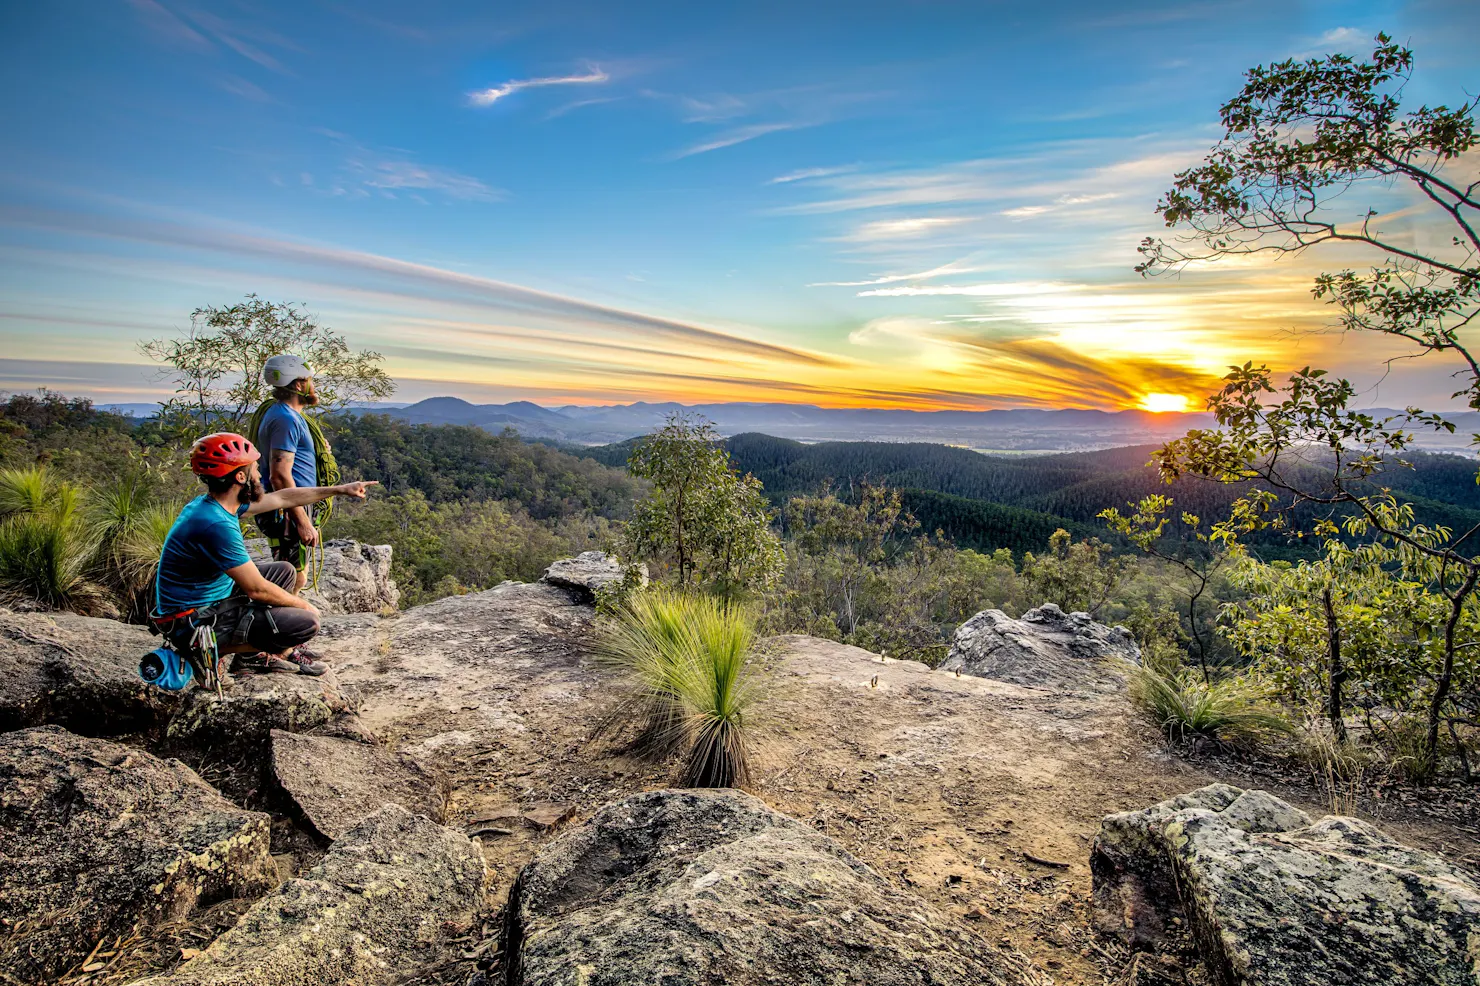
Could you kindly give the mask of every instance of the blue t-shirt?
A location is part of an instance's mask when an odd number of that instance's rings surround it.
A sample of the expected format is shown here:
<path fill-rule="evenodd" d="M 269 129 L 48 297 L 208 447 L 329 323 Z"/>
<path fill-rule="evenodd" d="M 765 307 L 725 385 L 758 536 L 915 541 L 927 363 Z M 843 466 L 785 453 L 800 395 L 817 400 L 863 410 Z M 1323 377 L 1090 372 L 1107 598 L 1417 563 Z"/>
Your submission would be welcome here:
<path fill-rule="evenodd" d="M 276 402 L 264 414 L 255 439 L 265 458 L 261 471 L 264 485 L 268 491 L 272 489 L 270 462 L 272 451 L 285 451 L 293 453 L 292 476 L 296 487 L 314 487 L 318 485 L 316 471 L 316 455 L 312 435 L 301 413 L 284 403 Z"/>
<path fill-rule="evenodd" d="M 184 507 L 167 535 L 159 562 L 156 580 L 156 612 L 162 616 L 211 605 L 231 595 L 236 587 L 226 571 L 251 561 L 241 533 L 239 518 L 249 507 L 244 503 L 235 516 L 209 496 L 202 494 Z"/>

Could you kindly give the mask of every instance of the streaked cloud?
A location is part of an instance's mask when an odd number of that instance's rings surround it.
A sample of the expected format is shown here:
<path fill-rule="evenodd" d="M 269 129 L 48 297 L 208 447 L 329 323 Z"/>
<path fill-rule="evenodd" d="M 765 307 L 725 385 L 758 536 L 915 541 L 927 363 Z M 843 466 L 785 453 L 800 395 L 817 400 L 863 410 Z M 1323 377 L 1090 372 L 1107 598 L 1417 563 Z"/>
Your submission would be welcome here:
<path fill-rule="evenodd" d="M 488 106 L 516 92 L 528 89 L 555 86 L 600 84 L 608 82 L 610 78 L 608 74 L 595 65 L 591 65 L 585 73 L 561 76 L 552 76 L 510 81 L 487 89 L 475 91 L 468 94 L 469 103 L 476 106 Z"/>
<path fill-rule="evenodd" d="M 673 157 L 679 159 L 737 145 L 776 132 L 798 129 L 806 125 L 798 122 L 775 122 L 749 125 L 733 128 L 676 153 Z"/>
<path fill-rule="evenodd" d="M 370 160 L 356 156 L 346 163 L 350 173 L 365 187 L 383 190 L 422 190 L 439 192 L 451 198 L 466 201 L 495 201 L 504 197 L 505 193 L 501 190 L 493 188 L 476 178 L 447 169 L 421 164 L 407 160 L 384 159 Z"/>
<path fill-rule="evenodd" d="M 853 281 L 815 282 L 806 285 L 810 287 L 843 287 L 866 286 L 897 283 L 907 281 L 925 280 L 937 277 L 979 272 L 983 268 L 968 266 L 962 266 L 954 262 L 916 273 L 881 275 L 864 280 Z"/>
<path fill-rule="evenodd" d="M 220 228 L 124 217 L 12 207 L 0 209 L 0 224 L 72 234 L 192 249 L 206 249 L 241 258 L 247 257 L 366 278 L 380 292 L 398 290 L 445 301 L 488 305 L 531 317 L 600 325 L 643 332 L 647 335 L 711 347 L 711 352 L 768 361 L 818 366 L 840 366 L 837 357 L 744 337 L 694 324 L 433 266 L 376 254 Z"/>
<path fill-rule="evenodd" d="M 819 167 L 800 169 L 780 175 L 769 180 L 766 184 L 784 184 L 793 182 L 810 180 L 849 173 L 855 170 L 857 166 L 850 165 L 837 167 Z"/>

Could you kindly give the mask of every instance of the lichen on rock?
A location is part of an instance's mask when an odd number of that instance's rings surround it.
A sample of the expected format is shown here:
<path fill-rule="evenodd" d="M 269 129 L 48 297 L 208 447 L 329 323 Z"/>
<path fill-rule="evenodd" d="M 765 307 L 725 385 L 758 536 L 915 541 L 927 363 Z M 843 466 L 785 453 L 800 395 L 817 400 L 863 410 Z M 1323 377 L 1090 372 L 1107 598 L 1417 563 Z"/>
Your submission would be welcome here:
<path fill-rule="evenodd" d="M 86 956 L 100 939 L 185 916 L 198 907 L 233 897 L 253 897 L 273 887 L 277 876 L 269 854 L 269 817 L 233 806 L 183 764 L 104 740 L 82 738 L 53 725 L 0 734 L 0 981 L 39 982 L 51 981 Z"/>
<path fill-rule="evenodd" d="M 1095 916 L 1102 929 L 1143 948 L 1159 946 L 1174 917 L 1188 923 L 1209 976 L 1220 986 L 1294 986 L 1307 983 L 1356 986 L 1473 986 L 1480 978 L 1480 884 L 1438 856 L 1400 844 L 1363 820 L 1331 815 L 1314 823 L 1302 812 L 1268 793 L 1216 784 L 1143 810 L 1105 817 L 1092 854 Z"/>

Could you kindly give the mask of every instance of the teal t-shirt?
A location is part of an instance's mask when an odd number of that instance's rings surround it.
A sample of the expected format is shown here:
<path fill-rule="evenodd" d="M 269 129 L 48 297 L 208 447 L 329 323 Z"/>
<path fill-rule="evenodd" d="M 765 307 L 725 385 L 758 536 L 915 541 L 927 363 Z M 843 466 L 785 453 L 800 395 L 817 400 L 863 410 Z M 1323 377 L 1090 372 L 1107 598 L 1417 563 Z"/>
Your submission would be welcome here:
<path fill-rule="evenodd" d="M 281 402 L 275 402 L 263 415 L 256 441 L 264 456 L 261 472 L 265 489 L 272 490 L 270 463 L 272 451 L 286 451 L 294 454 L 292 473 L 294 485 L 298 487 L 317 487 L 316 464 L 317 460 L 312 434 L 301 413 Z"/>
<path fill-rule="evenodd" d="M 249 507 L 244 503 L 235 516 L 209 496 L 202 494 L 183 508 L 166 537 L 156 575 L 156 614 L 164 616 L 211 605 L 231 595 L 236 586 L 226 571 L 251 561 L 241 533 L 239 518 Z"/>

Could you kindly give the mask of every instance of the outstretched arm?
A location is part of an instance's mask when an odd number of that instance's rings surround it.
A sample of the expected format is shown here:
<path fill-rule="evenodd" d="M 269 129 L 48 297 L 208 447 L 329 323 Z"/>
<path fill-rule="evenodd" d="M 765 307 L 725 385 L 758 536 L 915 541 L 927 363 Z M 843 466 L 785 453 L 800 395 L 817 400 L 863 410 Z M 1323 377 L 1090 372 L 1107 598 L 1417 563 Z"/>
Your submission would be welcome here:
<path fill-rule="evenodd" d="M 260 499 L 249 504 L 245 515 L 252 516 L 273 511 L 306 506 L 338 495 L 361 499 L 365 498 L 368 487 L 378 485 L 378 481 L 358 481 L 330 487 L 293 487 L 264 494 Z"/>
<path fill-rule="evenodd" d="M 272 490 L 280 492 L 296 488 L 292 470 L 296 453 L 282 449 L 274 449 L 270 454 L 270 473 Z M 294 507 L 288 511 L 289 520 L 294 526 L 302 543 L 311 546 L 317 543 L 318 534 L 305 507 Z"/>

